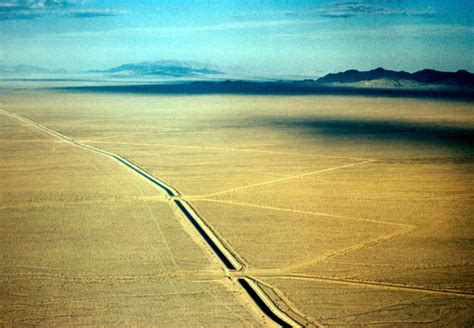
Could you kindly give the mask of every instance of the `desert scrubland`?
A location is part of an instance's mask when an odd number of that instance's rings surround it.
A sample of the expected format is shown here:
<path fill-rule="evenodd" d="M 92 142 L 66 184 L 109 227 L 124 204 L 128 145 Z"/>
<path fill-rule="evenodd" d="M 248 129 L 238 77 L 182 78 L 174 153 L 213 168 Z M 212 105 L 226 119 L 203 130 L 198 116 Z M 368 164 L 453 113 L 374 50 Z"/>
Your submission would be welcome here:
<path fill-rule="evenodd" d="M 0 108 L 37 122 L 82 143 L 118 154 L 176 188 L 244 264 L 243 274 L 253 277 L 281 309 L 306 326 L 400 325 L 467 326 L 474 324 L 473 224 L 474 172 L 473 151 L 474 119 L 472 102 L 424 99 L 326 96 L 159 96 L 38 91 L 0 95 Z M 226 277 L 215 258 L 185 220 L 168 208 L 165 195 L 134 173 L 104 156 L 79 148 L 44 133 L 4 113 L 0 116 L 2 255 L 2 324 L 157 324 L 169 326 L 192 322 L 197 325 L 236 326 L 268 324 L 236 284 Z"/>
<path fill-rule="evenodd" d="M 0 321 L 1 326 L 66 326 L 70 325 L 125 326 L 255 326 L 259 319 L 249 308 L 239 290 L 225 278 L 220 268 L 207 253 L 205 246 L 194 241 L 186 231 L 186 227 L 164 201 L 164 195 L 133 173 L 107 158 L 72 146 L 8 116 L 0 115 L 1 188 L 0 193 L 1 247 L 2 263 L 0 275 L 1 312 Z"/>

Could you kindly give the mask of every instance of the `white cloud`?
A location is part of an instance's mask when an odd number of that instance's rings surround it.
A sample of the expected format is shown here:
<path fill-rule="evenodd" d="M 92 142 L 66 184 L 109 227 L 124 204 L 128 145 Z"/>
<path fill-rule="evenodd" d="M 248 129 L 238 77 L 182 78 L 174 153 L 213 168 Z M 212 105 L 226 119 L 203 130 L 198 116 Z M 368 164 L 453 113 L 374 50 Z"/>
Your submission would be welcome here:
<path fill-rule="evenodd" d="M 82 2 L 75 0 L 6 0 L 0 0 L 0 20 L 32 19 L 49 16 L 70 17 L 83 18 L 88 17 L 112 16 L 125 14 L 125 11 L 111 10 L 99 10 L 77 9 L 77 6 L 82 4 Z"/>
<path fill-rule="evenodd" d="M 392 36 L 401 36 L 405 38 L 436 37 L 460 37 L 474 39 L 474 27 L 472 26 L 448 24 L 414 24 L 410 25 L 392 25 L 375 28 L 374 27 L 368 28 L 334 29 L 329 29 L 287 33 L 279 33 L 273 34 L 273 36 L 286 37 L 301 37 L 318 39 L 321 38 L 331 38 L 346 37 L 350 38 L 355 37 L 360 37 L 365 38 L 369 37 L 386 38 Z"/>
<path fill-rule="evenodd" d="M 159 27 L 135 27 L 96 31 L 86 31 L 59 33 L 53 33 L 40 35 L 32 38 L 27 39 L 39 41 L 46 40 L 68 40 L 94 38 L 102 37 L 106 38 L 117 37 L 131 37 L 162 38 L 184 36 L 198 33 L 202 33 L 224 31 L 232 31 L 269 28 L 274 27 L 281 27 L 293 25 L 302 25 L 317 24 L 322 21 L 317 20 L 286 20 L 267 20 L 259 21 L 231 22 L 218 24 L 191 26 Z M 13 41 L 22 41 L 26 39 L 14 39 Z"/>
<path fill-rule="evenodd" d="M 290 11 L 286 12 L 286 15 L 291 16 L 318 16 L 332 18 L 347 18 L 359 15 L 371 15 L 394 16 L 396 15 L 405 16 L 433 17 L 436 13 L 433 8 L 429 7 L 417 9 L 409 9 L 398 7 L 397 8 L 382 6 L 378 4 L 365 3 L 361 1 L 350 1 L 346 2 L 338 2 L 323 6 L 323 8 L 311 10 L 304 10 Z"/>

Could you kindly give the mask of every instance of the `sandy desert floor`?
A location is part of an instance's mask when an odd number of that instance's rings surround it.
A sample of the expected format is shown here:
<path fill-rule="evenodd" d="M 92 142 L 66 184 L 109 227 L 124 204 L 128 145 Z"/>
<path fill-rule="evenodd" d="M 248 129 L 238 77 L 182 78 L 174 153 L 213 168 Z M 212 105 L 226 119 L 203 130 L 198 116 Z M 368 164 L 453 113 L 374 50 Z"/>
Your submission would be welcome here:
<path fill-rule="evenodd" d="M 304 326 L 392 326 L 396 325 L 469 326 L 474 323 L 473 160 L 474 119 L 472 103 L 459 101 L 353 97 L 173 96 L 98 94 L 40 91 L 0 94 L 0 145 L 2 257 L 1 316 L 2 325 L 70 325 L 74 324 L 149 325 L 257 326 L 273 324 L 256 307 L 235 280 L 240 276 L 251 277 L 280 310 Z M 230 274 L 184 217 L 175 211 L 166 194 L 123 165 L 106 156 L 77 147 L 26 122 L 22 116 L 84 144 L 117 154 L 179 191 L 180 198 L 188 202 L 211 231 L 244 267 Z"/>

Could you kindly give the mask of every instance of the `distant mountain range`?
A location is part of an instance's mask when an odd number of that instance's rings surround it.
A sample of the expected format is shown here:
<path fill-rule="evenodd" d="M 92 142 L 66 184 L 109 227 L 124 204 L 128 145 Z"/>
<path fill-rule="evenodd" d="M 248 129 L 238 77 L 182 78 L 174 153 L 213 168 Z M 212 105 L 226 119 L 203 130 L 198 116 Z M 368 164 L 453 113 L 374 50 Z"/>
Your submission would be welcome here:
<path fill-rule="evenodd" d="M 350 70 L 343 72 L 329 74 L 314 81 L 319 84 L 334 86 L 368 87 L 383 88 L 418 88 L 450 86 L 451 87 L 465 87 L 474 88 L 474 74 L 464 70 L 460 70 L 456 72 L 445 72 L 428 69 L 421 70 L 414 73 L 410 73 L 403 71 L 398 71 L 386 70 L 382 68 L 378 68 L 373 70 L 367 71 Z"/>
<path fill-rule="evenodd" d="M 428 88 L 457 88 L 461 87 L 474 88 L 474 74 L 464 70 L 460 70 L 456 72 L 444 72 L 428 69 L 423 70 L 413 73 L 402 71 L 395 71 L 378 68 L 373 70 L 367 71 L 350 70 L 343 72 L 329 74 L 316 80 L 306 80 L 302 82 L 335 87 L 374 88 L 407 88 L 411 89 Z M 227 73 L 211 65 L 190 61 L 176 61 L 166 60 L 164 61 L 146 62 L 126 64 L 103 70 L 96 70 L 88 71 L 88 73 L 99 73 L 104 74 L 110 77 L 126 77 L 130 78 L 147 77 L 151 78 L 155 77 L 160 78 L 190 78 L 195 80 L 204 79 L 202 80 L 210 79 L 217 80 L 225 78 Z"/>
<path fill-rule="evenodd" d="M 460 89 L 472 91 L 474 87 L 474 74 L 462 69 L 455 72 L 444 72 L 430 69 L 426 69 L 411 73 L 403 71 L 394 71 L 381 68 L 367 71 L 349 70 L 337 73 L 332 73 L 318 79 L 296 80 L 286 80 L 276 81 L 268 79 L 246 78 L 237 81 L 234 73 L 222 70 L 212 65 L 191 61 L 162 60 L 151 62 L 130 63 L 102 70 L 94 70 L 79 72 L 68 72 L 62 69 L 50 69 L 29 65 L 6 66 L 0 64 L 0 76 L 6 78 L 36 78 L 66 77 L 76 76 L 80 79 L 90 79 L 92 74 L 98 80 L 116 79 L 124 79 L 132 81 L 160 82 L 197 81 L 211 81 L 220 82 L 214 88 L 218 85 L 227 89 L 239 88 L 239 83 L 264 81 L 268 84 L 258 84 L 258 89 L 265 85 L 268 92 L 271 87 L 279 89 L 283 85 L 290 86 L 301 91 L 320 87 L 362 89 L 394 89 L 413 90 Z M 230 78 L 233 79 L 232 83 L 224 82 Z"/>
<path fill-rule="evenodd" d="M 30 65 L 20 65 L 12 66 L 0 65 L 0 73 L 7 74 L 17 75 L 20 74 L 59 74 L 68 73 L 63 69 L 59 69 L 53 70 L 36 66 Z"/>
<path fill-rule="evenodd" d="M 189 77 L 193 77 L 216 76 L 224 73 L 219 70 L 203 63 L 188 61 L 158 61 L 154 62 L 146 62 L 126 64 L 108 69 L 104 70 L 93 70 L 88 72 L 93 73 L 102 73 L 113 76 L 120 77 L 154 76 L 176 78 Z"/>
<path fill-rule="evenodd" d="M 214 66 L 192 61 L 179 61 L 163 60 L 165 61 L 133 63 L 125 64 L 112 68 L 101 70 L 91 70 L 83 72 L 76 72 L 73 74 L 88 74 L 93 73 L 115 78 L 177 78 L 187 78 L 200 79 L 217 78 L 224 73 Z M 0 65 L 0 74 L 4 76 L 36 76 L 58 74 L 65 74 L 70 73 L 63 69 L 49 69 L 31 65 L 20 65 L 12 66 Z"/>

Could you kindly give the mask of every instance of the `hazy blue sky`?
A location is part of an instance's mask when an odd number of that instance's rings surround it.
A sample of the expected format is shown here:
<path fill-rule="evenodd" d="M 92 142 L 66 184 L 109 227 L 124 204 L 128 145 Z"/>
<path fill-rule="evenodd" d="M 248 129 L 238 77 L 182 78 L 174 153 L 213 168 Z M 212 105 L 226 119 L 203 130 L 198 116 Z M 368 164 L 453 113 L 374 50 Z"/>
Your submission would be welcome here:
<path fill-rule="evenodd" d="M 80 69 L 105 68 L 125 63 L 168 59 L 200 61 L 226 67 L 240 68 L 263 75 L 298 75 L 315 76 L 351 68 L 368 69 L 382 66 L 389 69 L 412 71 L 428 67 L 443 70 L 467 69 L 474 72 L 473 0 L 422 0 L 404 1 L 400 0 L 322 1 L 245 1 L 219 1 L 83 0 L 0 0 L 0 63 L 7 65 L 28 64 L 52 68 Z"/>

